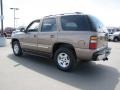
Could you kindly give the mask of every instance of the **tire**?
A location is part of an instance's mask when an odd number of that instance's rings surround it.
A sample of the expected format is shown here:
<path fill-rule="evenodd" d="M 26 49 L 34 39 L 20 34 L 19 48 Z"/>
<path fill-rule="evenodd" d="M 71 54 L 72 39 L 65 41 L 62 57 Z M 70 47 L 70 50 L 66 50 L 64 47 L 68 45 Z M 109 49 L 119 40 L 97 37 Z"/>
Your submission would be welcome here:
<path fill-rule="evenodd" d="M 89 63 L 91 61 L 89 60 L 83 60 L 80 62 L 85 63 Z"/>
<path fill-rule="evenodd" d="M 73 51 L 69 49 L 62 47 L 60 48 L 55 52 L 54 56 L 54 60 L 57 67 L 59 69 L 63 71 L 71 71 L 75 68 L 77 63 L 75 55 Z"/>
<path fill-rule="evenodd" d="M 7 37 L 6 33 L 4 33 L 4 37 Z"/>
<path fill-rule="evenodd" d="M 116 36 L 114 39 L 114 42 L 118 42 L 119 40 Z"/>
<path fill-rule="evenodd" d="M 12 45 L 12 48 L 15 56 L 22 56 L 23 54 L 19 41 L 14 41 Z"/>

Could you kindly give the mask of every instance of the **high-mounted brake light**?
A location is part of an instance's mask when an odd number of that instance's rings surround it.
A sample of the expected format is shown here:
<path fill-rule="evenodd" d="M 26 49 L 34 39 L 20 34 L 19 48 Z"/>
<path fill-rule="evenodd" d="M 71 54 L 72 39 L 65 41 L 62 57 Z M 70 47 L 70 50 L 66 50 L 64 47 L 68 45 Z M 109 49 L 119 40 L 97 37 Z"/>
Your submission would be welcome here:
<path fill-rule="evenodd" d="M 97 47 L 97 37 L 95 36 L 91 36 L 90 38 L 89 49 L 96 49 Z"/>

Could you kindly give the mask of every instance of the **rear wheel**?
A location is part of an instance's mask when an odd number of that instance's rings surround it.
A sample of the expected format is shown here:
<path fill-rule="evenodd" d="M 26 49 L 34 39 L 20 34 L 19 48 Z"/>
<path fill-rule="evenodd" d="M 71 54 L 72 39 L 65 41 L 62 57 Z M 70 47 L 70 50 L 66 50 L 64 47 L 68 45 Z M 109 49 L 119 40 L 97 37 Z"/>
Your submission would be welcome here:
<path fill-rule="evenodd" d="M 6 33 L 4 33 L 4 36 L 7 37 Z"/>
<path fill-rule="evenodd" d="M 65 71 L 70 71 L 74 69 L 75 68 L 77 61 L 76 63 L 76 59 L 73 51 L 69 49 L 62 47 L 60 48 L 56 51 L 54 56 L 54 60 L 56 64 L 58 69 Z"/>
<path fill-rule="evenodd" d="M 13 50 L 14 54 L 14 55 L 19 56 L 21 56 L 23 54 L 19 41 L 14 41 L 12 45 Z"/>
<path fill-rule="evenodd" d="M 119 40 L 116 36 L 114 39 L 114 42 L 118 42 Z"/>
<path fill-rule="evenodd" d="M 90 60 L 83 60 L 80 62 L 86 63 L 90 62 Z"/>

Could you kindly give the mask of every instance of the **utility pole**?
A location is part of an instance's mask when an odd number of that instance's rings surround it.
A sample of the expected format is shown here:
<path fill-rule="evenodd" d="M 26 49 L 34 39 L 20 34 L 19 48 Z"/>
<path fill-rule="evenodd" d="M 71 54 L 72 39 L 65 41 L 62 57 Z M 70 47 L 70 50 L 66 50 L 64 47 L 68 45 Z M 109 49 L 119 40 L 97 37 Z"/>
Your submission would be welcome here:
<path fill-rule="evenodd" d="M 3 4 L 2 0 L 0 0 L 1 12 L 1 18 L 0 16 L 1 22 L 1 32 L 0 43 L 0 47 L 2 47 L 6 45 L 6 38 L 4 37 L 3 30 Z"/>
<path fill-rule="evenodd" d="M 18 8 L 9 8 L 14 11 L 14 28 L 15 30 L 16 23 L 15 19 L 16 21 L 16 18 L 15 14 L 16 10 L 19 10 L 19 8 Z"/>
<path fill-rule="evenodd" d="M 3 4 L 2 0 L 0 0 L 1 10 L 1 34 L 3 37 Z"/>

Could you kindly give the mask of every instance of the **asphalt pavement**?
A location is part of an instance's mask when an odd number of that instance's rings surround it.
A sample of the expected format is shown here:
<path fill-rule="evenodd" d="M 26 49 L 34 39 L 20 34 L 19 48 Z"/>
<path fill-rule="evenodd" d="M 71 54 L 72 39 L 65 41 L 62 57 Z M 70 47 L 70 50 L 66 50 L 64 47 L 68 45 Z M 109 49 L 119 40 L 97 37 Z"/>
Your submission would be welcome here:
<path fill-rule="evenodd" d="M 48 59 L 39 57 L 37 56 L 25 55 L 21 57 L 15 57 L 13 53 L 10 45 L 10 41 L 8 38 L 7 43 L 8 44 L 4 47 L 0 47 L 0 90 L 120 90 L 120 42 L 109 42 L 109 45 L 112 49 L 110 56 L 108 61 L 97 61 L 86 63 L 79 63 L 79 64 L 76 70 L 72 72 L 65 72 L 58 70 L 52 61 Z"/>

